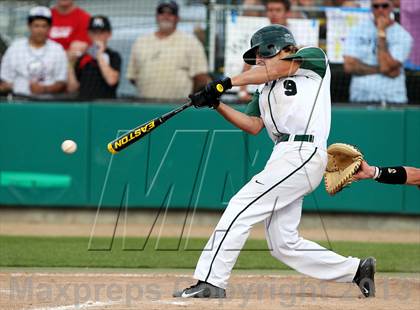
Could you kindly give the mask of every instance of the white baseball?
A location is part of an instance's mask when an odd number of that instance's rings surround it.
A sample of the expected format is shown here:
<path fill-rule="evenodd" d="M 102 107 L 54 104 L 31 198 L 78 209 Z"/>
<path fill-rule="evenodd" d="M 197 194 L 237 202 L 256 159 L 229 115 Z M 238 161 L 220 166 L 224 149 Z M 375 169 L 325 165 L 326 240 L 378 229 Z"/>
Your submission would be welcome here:
<path fill-rule="evenodd" d="M 61 144 L 61 148 L 63 151 L 64 152 L 68 154 L 72 154 L 72 153 L 76 152 L 77 148 L 77 144 L 72 140 L 66 140 Z"/>

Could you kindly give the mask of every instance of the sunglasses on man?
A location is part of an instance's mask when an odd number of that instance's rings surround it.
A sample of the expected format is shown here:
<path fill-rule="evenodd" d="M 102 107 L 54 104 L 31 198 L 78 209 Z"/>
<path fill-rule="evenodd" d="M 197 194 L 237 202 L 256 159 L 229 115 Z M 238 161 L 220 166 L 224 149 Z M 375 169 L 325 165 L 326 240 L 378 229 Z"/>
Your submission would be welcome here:
<path fill-rule="evenodd" d="M 376 10 L 380 8 L 385 9 L 389 8 L 390 4 L 389 6 L 389 3 L 379 3 L 377 4 L 372 4 L 372 8 L 376 9 Z"/>

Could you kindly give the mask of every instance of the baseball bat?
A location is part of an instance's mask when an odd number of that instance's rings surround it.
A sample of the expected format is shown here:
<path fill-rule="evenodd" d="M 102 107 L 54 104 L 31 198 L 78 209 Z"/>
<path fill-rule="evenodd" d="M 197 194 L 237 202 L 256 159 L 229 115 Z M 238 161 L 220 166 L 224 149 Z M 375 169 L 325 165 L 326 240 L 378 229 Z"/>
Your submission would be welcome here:
<path fill-rule="evenodd" d="M 171 118 L 191 106 L 193 105 L 190 99 L 185 104 L 167 113 L 148 122 L 138 126 L 129 131 L 123 135 L 108 143 L 107 150 L 113 154 L 116 154 L 122 150 L 126 148 L 132 144 L 138 141 Z"/>

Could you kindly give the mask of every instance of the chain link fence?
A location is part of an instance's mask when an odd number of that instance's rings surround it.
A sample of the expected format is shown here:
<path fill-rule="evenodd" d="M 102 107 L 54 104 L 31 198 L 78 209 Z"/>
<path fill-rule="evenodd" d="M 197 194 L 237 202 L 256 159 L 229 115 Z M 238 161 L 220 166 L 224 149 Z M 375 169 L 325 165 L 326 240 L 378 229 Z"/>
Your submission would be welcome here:
<path fill-rule="evenodd" d="M 248 47 L 250 37 L 255 30 L 270 23 L 266 15 L 266 7 L 262 5 L 244 5 L 239 1 L 191 1 L 179 1 L 179 21 L 177 29 L 194 37 L 204 49 L 209 75 L 213 77 L 238 74 L 243 70 L 242 54 Z M 287 25 L 293 32 L 299 46 L 315 45 L 324 49 L 329 57 L 332 74 L 332 95 L 334 103 L 349 102 L 351 75 L 345 72 L 343 64 L 343 56 L 346 38 L 356 25 L 371 18 L 370 8 L 347 8 L 318 6 L 292 7 L 291 13 L 288 14 Z M 141 87 L 137 87 L 130 82 L 127 76 L 127 70 L 130 65 L 130 56 L 136 40 L 140 37 L 149 35 L 157 30 L 156 11 L 156 0 L 121 0 L 117 2 L 109 0 L 80 0 L 75 3 L 92 15 L 104 15 L 109 17 L 112 25 L 112 37 L 109 42 L 109 47 L 120 54 L 122 60 L 120 68 L 120 76 L 118 88 L 118 97 L 124 99 L 145 97 Z M 52 6 L 56 4 L 56 0 L 39 0 L 37 1 L 0 1 L 0 55 L 4 54 L 7 48 L 16 39 L 28 35 L 27 18 L 29 10 L 36 5 Z M 183 73 L 194 82 L 194 74 L 200 73 L 198 68 L 194 71 L 190 68 L 198 65 L 194 61 L 199 53 L 191 54 L 197 49 L 193 46 L 181 46 L 177 43 L 169 46 L 170 53 L 159 55 L 152 55 L 153 59 L 148 60 L 147 64 L 154 60 L 155 64 L 144 79 L 150 79 L 154 84 L 163 76 L 167 78 L 166 70 L 172 68 L 170 84 L 174 84 L 183 79 Z M 404 62 L 406 79 L 405 83 L 409 104 L 420 104 L 420 92 L 418 88 L 420 84 L 419 64 L 411 63 L 408 56 Z M 166 101 L 171 98 L 178 99 L 170 93 L 172 87 L 162 86 L 160 93 Z M 381 89 L 383 86 L 378 79 L 370 81 L 370 87 Z M 419 46 L 418 37 L 413 37 L 413 49 Z M 393 18 L 400 20 L 399 10 L 395 9 Z M 175 69 L 172 65 L 171 60 L 180 64 Z M 169 54 L 169 60 L 159 58 Z M 182 56 L 183 60 L 173 60 Z M 353 46 L 357 50 L 362 46 Z M 140 73 L 143 68 L 138 68 Z M 252 86 L 249 91 L 253 91 Z"/>

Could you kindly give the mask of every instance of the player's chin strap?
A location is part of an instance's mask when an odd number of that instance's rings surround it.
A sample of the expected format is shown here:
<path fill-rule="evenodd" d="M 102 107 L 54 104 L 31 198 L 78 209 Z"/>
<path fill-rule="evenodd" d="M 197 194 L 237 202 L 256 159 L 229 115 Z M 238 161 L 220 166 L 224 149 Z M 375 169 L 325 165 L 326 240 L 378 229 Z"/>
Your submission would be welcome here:
<path fill-rule="evenodd" d="M 407 180 L 407 173 L 405 168 L 401 166 L 396 166 L 398 167 L 375 167 L 375 174 L 373 178 L 375 180 L 378 182 L 382 183 L 391 184 L 405 184 Z"/>

